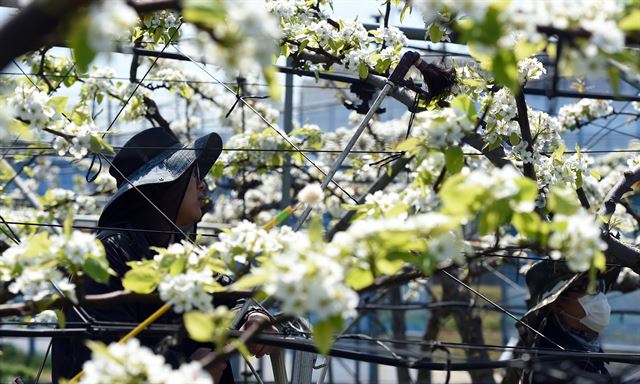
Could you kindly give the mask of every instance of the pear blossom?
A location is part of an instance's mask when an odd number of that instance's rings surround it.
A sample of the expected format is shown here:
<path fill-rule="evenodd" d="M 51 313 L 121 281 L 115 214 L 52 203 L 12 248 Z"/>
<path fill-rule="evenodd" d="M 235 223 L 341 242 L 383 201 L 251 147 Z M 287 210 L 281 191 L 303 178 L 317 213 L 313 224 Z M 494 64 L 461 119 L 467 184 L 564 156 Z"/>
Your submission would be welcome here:
<path fill-rule="evenodd" d="M 315 205 L 319 203 L 323 199 L 324 195 L 323 191 L 319 183 L 313 183 L 307 185 L 298 193 L 298 197 L 299 201 L 309 205 Z"/>
<path fill-rule="evenodd" d="M 152 384 L 179 384 L 184 383 L 213 384 L 212 378 L 203 368 L 199 362 L 183 363 L 177 370 L 173 370 L 165 360 L 163 356 L 154 354 L 149 348 L 141 345 L 138 339 L 133 338 L 123 344 L 117 343 L 110 343 L 104 351 L 100 349 L 94 349 L 90 360 L 84 363 L 83 368 L 84 374 L 80 380 L 80 384 L 108 384 L 112 383 L 133 384 L 142 382 Z"/>
<path fill-rule="evenodd" d="M 173 310 L 178 313 L 187 312 L 193 310 L 199 310 L 204 312 L 213 310 L 212 297 L 207 293 L 205 289 L 207 285 L 214 285 L 215 281 L 211 272 L 207 270 L 197 271 L 190 269 L 183 273 L 173 275 L 169 274 L 165 276 L 158 286 L 158 291 L 162 300 L 166 303 L 172 306 Z"/>

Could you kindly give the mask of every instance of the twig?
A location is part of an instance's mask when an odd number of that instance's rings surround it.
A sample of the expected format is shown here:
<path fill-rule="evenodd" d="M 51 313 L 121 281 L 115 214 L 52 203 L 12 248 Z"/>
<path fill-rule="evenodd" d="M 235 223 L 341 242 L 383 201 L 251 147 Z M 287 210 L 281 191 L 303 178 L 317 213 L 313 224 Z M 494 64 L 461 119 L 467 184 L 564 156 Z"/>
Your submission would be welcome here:
<path fill-rule="evenodd" d="M 526 152 L 527 151 L 533 154 L 533 142 L 528 117 L 527 106 L 524 94 L 521 88 L 515 97 L 517 112 L 517 120 L 520 127 L 522 138 L 527 144 Z M 533 163 L 529 162 L 523 162 L 524 175 L 532 180 L 536 181 L 535 169 Z"/>

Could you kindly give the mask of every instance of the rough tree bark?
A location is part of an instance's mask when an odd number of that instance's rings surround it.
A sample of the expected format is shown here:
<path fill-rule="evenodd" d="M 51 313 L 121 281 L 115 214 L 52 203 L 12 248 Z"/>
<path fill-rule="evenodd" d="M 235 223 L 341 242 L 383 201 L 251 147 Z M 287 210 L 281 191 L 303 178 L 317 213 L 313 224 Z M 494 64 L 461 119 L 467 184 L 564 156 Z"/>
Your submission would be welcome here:
<path fill-rule="evenodd" d="M 475 311 L 468 309 L 455 309 L 451 311 L 456 323 L 456 327 L 460 335 L 462 342 L 467 344 L 484 345 L 485 343 L 482 325 L 482 319 Z M 442 301 L 463 301 L 470 302 L 472 298 L 469 291 L 452 279 L 442 276 L 441 281 L 443 294 Z M 489 369 L 485 370 L 473 370 L 469 372 L 473 383 L 495 383 L 492 370 Z M 483 349 L 468 349 L 465 354 L 469 360 L 478 361 L 489 361 L 490 357 L 487 351 Z M 464 281 L 464 278 L 459 271 L 451 270 L 450 273 L 454 274 L 458 278 Z"/>
<path fill-rule="evenodd" d="M 392 313 L 392 326 L 393 338 L 396 340 L 406 340 L 406 331 L 405 316 L 406 312 L 403 310 L 393 310 Z M 398 367 L 396 368 L 398 383 L 410 383 L 412 382 L 408 368 L 404 367 Z M 391 304 L 398 304 L 402 303 L 401 290 L 401 286 L 395 286 L 390 288 L 389 293 Z M 400 343 L 397 347 L 402 348 L 407 347 Z"/>
<path fill-rule="evenodd" d="M 429 318 L 428 323 L 422 338 L 424 342 L 431 342 L 436 341 L 439 333 L 441 320 L 447 317 L 450 312 L 442 308 L 431 310 L 431 315 Z M 432 384 L 431 375 L 431 371 L 427 370 L 420 370 L 418 373 L 418 377 L 417 384 Z M 423 345 L 421 350 L 425 353 L 430 353 L 430 349 L 427 345 Z M 425 361 L 429 361 L 432 359 L 425 359 Z"/>

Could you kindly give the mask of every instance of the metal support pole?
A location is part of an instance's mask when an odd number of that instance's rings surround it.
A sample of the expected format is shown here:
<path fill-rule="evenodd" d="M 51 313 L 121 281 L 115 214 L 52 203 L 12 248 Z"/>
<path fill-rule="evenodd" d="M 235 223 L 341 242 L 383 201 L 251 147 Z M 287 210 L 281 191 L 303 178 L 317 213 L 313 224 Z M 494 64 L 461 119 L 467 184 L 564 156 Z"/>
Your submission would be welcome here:
<path fill-rule="evenodd" d="M 389 92 L 394 86 L 389 80 L 385 85 L 373 103 L 371 107 L 358 127 L 345 148 L 334 163 L 324 179 L 321 186 L 322 190 L 325 190 L 340 166 L 341 166 L 343 162 L 377 110 L 382 101 Z M 302 214 L 296 227 L 295 230 L 297 230 L 301 227 L 311 211 L 312 207 L 308 206 Z"/>
<path fill-rule="evenodd" d="M 287 73 L 285 76 L 285 93 L 283 121 L 284 130 L 287 135 L 293 130 L 293 74 Z M 291 187 L 292 183 L 291 170 L 291 155 L 287 153 L 284 156 L 284 161 L 282 173 L 282 192 L 281 209 L 291 205 Z M 292 61 L 290 57 L 287 60 L 287 66 L 292 65 Z"/>
<path fill-rule="evenodd" d="M 270 355 L 270 359 L 272 367 L 274 378 L 274 382 L 277 384 L 286 384 L 288 383 L 286 371 L 285 359 L 285 355 L 283 350 L 278 350 Z"/>
<path fill-rule="evenodd" d="M 382 89 L 348 143 L 335 162 L 330 170 L 326 175 L 321 186 L 322 190 L 325 190 L 339 168 L 376 112 L 382 101 L 388 93 L 392 91 L 395 85 L 401 83 L 409 70 L 415 64 L 420 62 L 420 56 L 417 52 L 409 51 L 404 54 L 389 78 L 384 80 L 384 85 Z M 295 230 L 299 230 L 310 213 L 312 208 L 307 206 L 300 218 Z"/>

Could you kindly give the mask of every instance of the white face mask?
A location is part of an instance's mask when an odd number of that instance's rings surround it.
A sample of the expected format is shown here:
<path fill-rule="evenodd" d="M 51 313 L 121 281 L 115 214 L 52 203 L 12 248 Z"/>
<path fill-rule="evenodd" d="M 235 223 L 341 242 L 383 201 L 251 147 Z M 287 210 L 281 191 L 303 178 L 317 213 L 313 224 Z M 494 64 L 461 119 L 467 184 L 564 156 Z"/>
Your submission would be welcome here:
<path fill-rule="evenodd" d="M 601 292 L 595 295 L 586 295 L 578 299 L 578 301 L 584 310 L 586 315 L 581 319 L 579 321 L 590 329 L 598 333 L 601 333 L 609 323 L 611 311 L 611 308 L 604 293 Z"/>

